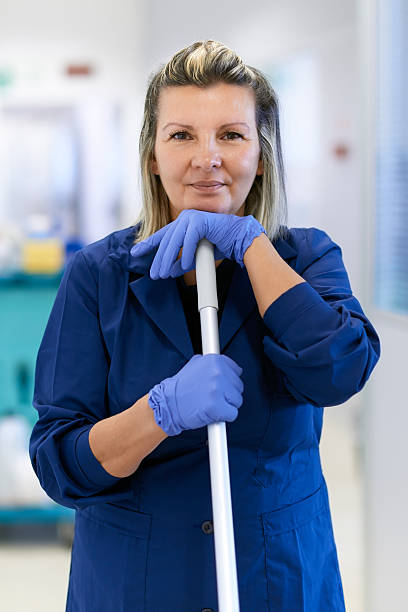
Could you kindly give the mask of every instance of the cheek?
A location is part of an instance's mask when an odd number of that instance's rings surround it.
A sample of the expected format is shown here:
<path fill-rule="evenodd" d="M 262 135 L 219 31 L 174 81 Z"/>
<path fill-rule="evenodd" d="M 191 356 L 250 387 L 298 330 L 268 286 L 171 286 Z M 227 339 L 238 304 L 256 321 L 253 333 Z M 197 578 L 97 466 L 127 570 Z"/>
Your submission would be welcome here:
<path fill-rule="evenodd" d="M 258 155 L 251 153 L 246 154 L 248 155 L 239 155 L 235 156 L 232 162 L 234 170 L 236 177 L 247 178 L 252 178 L 252 174 L 255 173 L 258 165 Z"/>
<path fill-rule="evenodd" d="M 184 161 L 178 156 L 167 156 L 161 159 L 161 175 L 163 179 L 169 182 L 178 182 L 182 176 L 185 170 Z"/>
<path fill-rule="evenodd" d="M 177 151 L 168 158 L 167 163 L 171 173 L 172 177 L 176 180 L 180 180 L 184 175 L 189 164 L 189 160 L 186 156 L 182 151 Z"/>

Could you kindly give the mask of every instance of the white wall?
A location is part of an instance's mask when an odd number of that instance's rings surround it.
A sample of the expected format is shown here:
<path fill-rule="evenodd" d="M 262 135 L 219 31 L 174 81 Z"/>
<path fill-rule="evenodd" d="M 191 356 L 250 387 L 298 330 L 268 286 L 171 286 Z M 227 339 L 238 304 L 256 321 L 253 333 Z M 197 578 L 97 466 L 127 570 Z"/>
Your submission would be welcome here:
<path fill-rule="evenodd" d="M 407 434 L 408 424 L 408 403 L 406 395 L 408 328 L 408 317 L 394 317 L 385 313 L 376 312 L 372 318 L 381 339 L 382 350 L 381 365 L 373 374 L 373 381 L 369 390 L 370 398 L 370 407 L 365 415 L 366 431 L 366 448 L 365 457 L 366 471 L 365 504 L 366 558 L 366 585 L 367 611 L 373 612 L 408 610 L 408 594 L 406 586 L 408 537 L 406 526 L 408 499 L 407 474 L 408 462 Z"/>
<path fill-rule="evenodd" d="M 105 103 L 116 102 L 122 109 L 124 157 L 123 177 L 124 181 L 121 211 L 122 226 L 132 223 L 136 215 L 140 200 L 138 149 L 138 141 L 143 105 L 144 56 L 146 29 L 146 0 L 122 0 L 118 3 L 108 0 L 53 0 L 39 0 L 33 3 L 28 0 L 18 0 L 11 2 L 0 0 L 0 69 L 12 71 L 13 82 L 10 86 L 0 88 L 0 105 L 15 105 L 64 106 L 81 103 L 103 116 Z M 65 67 L 71 63 L 88 63 L 96 70 L 91 77 L 68 78 L 64 75 Z M 93 228 L 90 222 L 88 241 L 101 237 L 113 229 L 102 226 Z M 86 215 L 88 219 L 102 217 L 95 197 Z"/>

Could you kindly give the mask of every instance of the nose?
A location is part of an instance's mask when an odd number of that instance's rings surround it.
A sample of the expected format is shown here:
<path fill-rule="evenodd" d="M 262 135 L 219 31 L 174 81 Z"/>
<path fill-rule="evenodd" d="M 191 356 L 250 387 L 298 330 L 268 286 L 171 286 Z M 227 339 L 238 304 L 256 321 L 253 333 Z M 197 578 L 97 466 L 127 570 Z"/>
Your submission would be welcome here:
<path fill-rule="evenodd" d="M 192 157 L 191 163 L 193 168 L 201 168 L 205 170 L 210 170 L 215 167 L 220 167 L 222 163 L 222 159 L 216 143 L 212 140 L 209 142 L 207 141 L 200 144 L 195 151 Z"/>

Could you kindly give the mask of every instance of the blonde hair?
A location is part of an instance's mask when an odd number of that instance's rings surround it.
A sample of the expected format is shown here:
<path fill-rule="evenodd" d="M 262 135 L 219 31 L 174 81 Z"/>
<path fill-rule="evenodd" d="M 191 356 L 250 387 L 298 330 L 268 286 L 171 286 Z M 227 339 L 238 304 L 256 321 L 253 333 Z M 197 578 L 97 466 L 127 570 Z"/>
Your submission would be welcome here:
<path fill-rule="evenodd" d="M 263 164 L 263 175 L 256 175 L 245 201 L 244 214 L 254 216 L 264 227 L 270 240 L 287 235 L 287 205 L 279 123 L 278 99 L 266 76 L 259 70 L 245 64 L 237 54 L 222 43 L 210 40 L 196 42 L 177 52 L 166 64 L 162 64 L 157 72 L 150 75 L 145 101 L 143 121 L 139 142 L 139 148 L 142 184 L 142 209 L 134 225 L 141 223 L 135 242 L 141 241 L 171 222 L 169 200 L 159 176 L 152 172 L 151 163 L 153 158 L 157 126 L 159 95 L 163 88 L 187 85 L 194 85 L 204 88 L 220 82 L 249 87 L 253 90 L 255 98 L 256 122 Z"/>

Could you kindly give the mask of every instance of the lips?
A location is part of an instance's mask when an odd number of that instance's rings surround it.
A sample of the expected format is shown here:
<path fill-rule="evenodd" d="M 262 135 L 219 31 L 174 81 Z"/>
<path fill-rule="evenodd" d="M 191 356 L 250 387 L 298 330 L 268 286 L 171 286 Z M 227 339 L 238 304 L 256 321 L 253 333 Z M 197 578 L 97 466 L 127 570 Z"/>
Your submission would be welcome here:
<path fill-rule="evenodd" d="M 194 186 L 201 187 L 207 187 L 223 185 L 224 184 L 223 182 L 213 181 L 202 181 L 191 184 Z"/>

